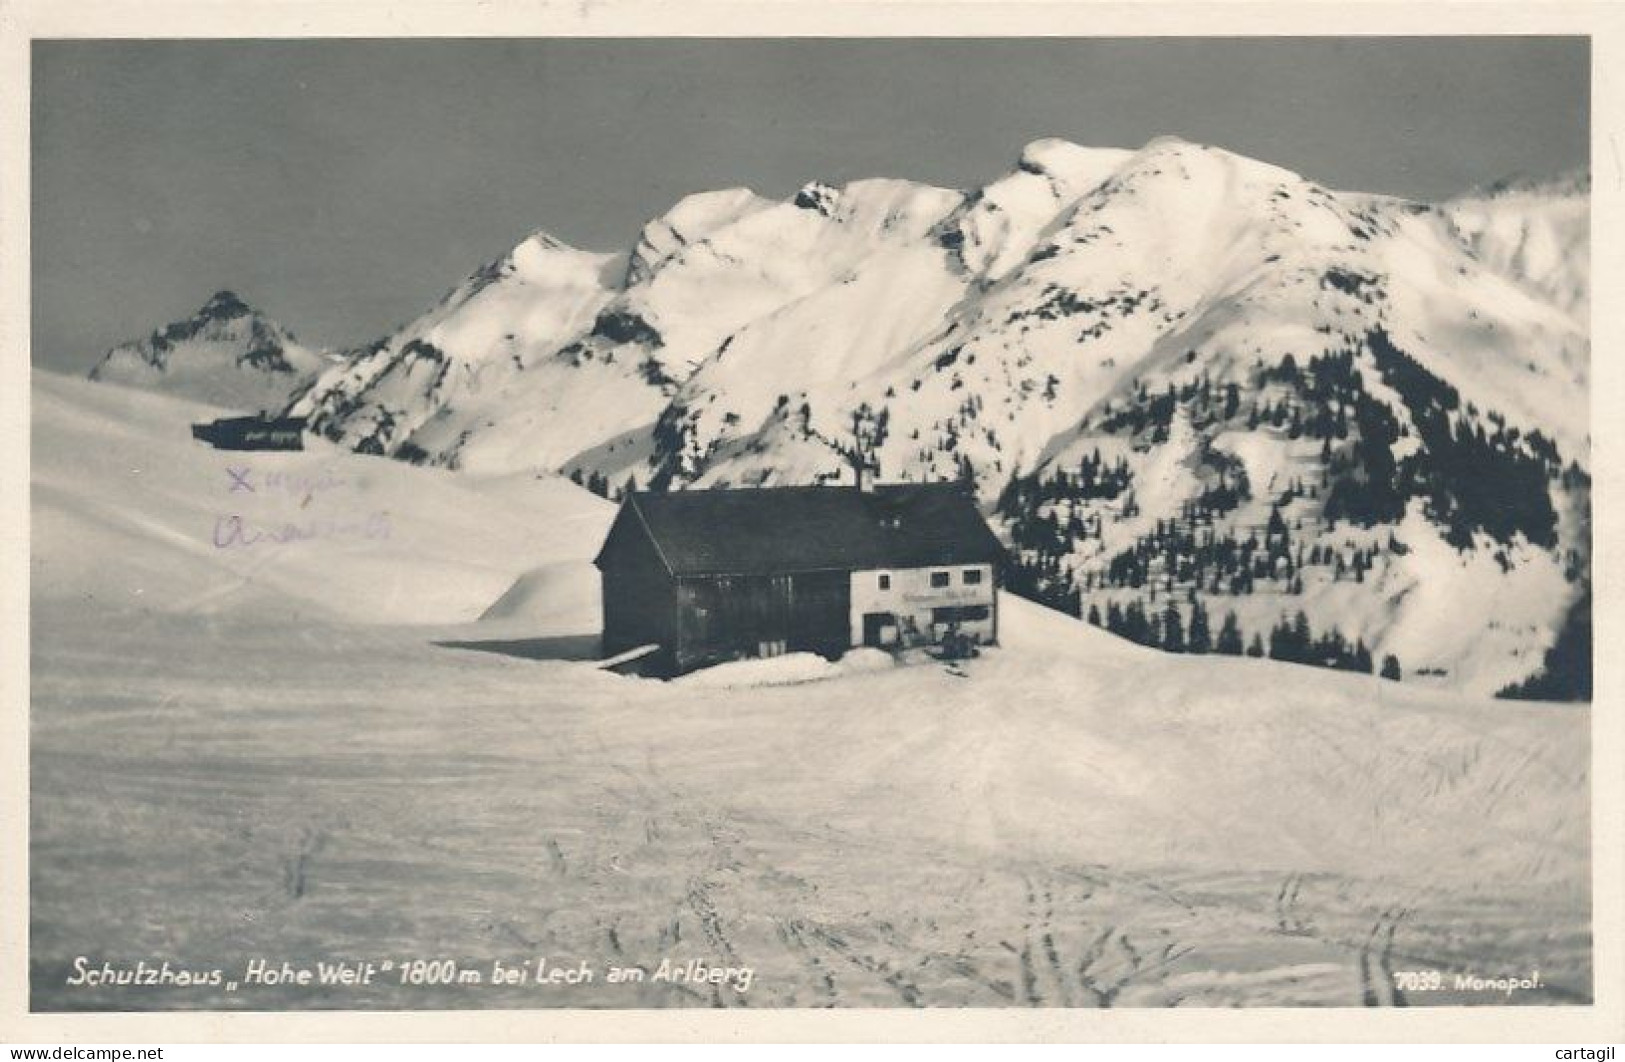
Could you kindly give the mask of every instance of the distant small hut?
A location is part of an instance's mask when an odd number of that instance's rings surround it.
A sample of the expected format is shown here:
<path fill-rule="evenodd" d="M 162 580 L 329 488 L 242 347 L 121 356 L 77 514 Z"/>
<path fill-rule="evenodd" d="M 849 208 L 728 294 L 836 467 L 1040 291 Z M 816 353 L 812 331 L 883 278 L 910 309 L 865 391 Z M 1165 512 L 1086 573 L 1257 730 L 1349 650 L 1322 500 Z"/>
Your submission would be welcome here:
<path fill-rule="evenodd" d="M 899 648 L 943 643 L 946 638 L 989 645 L 998 639 L 997 578 L 1002 549 L 963 483 L 629 493 L 595 562 L 603 580 L 604 654 L 611 656 L 654 645 L 647 671 L 675 675 L 721 661 L 805 651 L 833 658 L 856 646 Z"/>
<path fill-rule="evenodd" d="M 302 450 L 306 419 L 291 417 L 270 417 L 262 414 L 255 416 L 224 418 L 191 426 L 193 437 L 222 450 Z"/>

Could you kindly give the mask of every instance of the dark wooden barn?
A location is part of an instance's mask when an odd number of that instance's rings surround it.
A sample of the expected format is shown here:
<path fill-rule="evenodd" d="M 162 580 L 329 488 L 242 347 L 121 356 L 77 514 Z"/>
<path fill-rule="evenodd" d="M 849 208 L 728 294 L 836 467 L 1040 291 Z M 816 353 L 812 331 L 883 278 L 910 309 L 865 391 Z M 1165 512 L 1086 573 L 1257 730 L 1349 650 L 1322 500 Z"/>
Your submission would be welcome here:
<path fill-rule="evenodd" d="M 855 645 L 903 647 L 941 640 L 949 631 L 989 644 L 997 639 L 997 571 L 1002 549 L 962 484 L 886 484 L 866 490 L 850 487 L 810 487 L 634 493 L 624 500 L 596 561 L 602 576 L 605 654 L 611 656 L 656 645 L 648 671 L 672 675 L 726 660 L 808 651 L 835 658 Z"/>
<path fill-rule="evenodd" d="M 191 426 L 193 437 L 218 449 L 237 450 L 302 450 L 305 419 L 286 417 L 275 418 L 260 415 L 220 419 Z"/>

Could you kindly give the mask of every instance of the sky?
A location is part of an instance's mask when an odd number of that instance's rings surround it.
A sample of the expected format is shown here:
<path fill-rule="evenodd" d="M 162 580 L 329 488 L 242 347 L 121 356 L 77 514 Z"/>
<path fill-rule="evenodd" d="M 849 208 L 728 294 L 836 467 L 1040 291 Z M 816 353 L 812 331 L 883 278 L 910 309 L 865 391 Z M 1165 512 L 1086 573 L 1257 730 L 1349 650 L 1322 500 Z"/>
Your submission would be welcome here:
<path fill-rule="evenodd" d="M 107 348 L 194 312 L 216 290 L 228 287 L 318 348 L 362 345 L 427 310 L 462 278 L 540 228 L 588 250 L 627 249 L 644 223 L 690 192 L 743 185 L 779 198 L 807 183 L 889 175 L 958 188 L 978 187 L 1011 169 L 1026 142 L 1053 135 L 1091 146 L 1132 148 L 1170 134 L 1277 163 L 1331 187 L 1437 200 L 1501 178 L 1551 176 L 1588 164 L 1590 47 L 1583 38 L 1483 38 L 849 39 L 732 40 L 36 41 L 32 56 L 32 341 L 36 365 L 85 372 Z"/>

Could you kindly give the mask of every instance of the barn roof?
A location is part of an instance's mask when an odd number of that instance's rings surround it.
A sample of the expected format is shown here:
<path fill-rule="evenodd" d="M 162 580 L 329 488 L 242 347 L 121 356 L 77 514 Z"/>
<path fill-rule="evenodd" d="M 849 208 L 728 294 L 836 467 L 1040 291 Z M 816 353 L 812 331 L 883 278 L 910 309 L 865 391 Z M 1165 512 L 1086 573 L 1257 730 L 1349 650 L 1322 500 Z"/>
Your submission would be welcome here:
<path fill-rule="evenodd" d="M 973 496 L 959 483 L 879 485 L 867 493 L 848 486 L 689 490 L 664 493 L 639 492 L 628 497 L 616 522 L 638 519 L 672 575 L 769 574 L 802 571 L 901 568 L 997 561 L 1003 550 L 977 509 Z"/>

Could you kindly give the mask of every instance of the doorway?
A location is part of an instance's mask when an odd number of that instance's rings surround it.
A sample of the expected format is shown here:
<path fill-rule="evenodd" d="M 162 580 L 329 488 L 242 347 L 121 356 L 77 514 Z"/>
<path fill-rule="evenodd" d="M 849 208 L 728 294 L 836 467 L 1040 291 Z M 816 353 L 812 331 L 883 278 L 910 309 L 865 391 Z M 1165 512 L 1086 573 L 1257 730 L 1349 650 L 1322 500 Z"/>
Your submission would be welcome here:
<path fill-rule="evenodd" d="M 874 612 L 863 615 L 863 645 L 867 647 L 890 648 L 896 644 L 898 630 L 896 617 L 892 613 Z"/>

